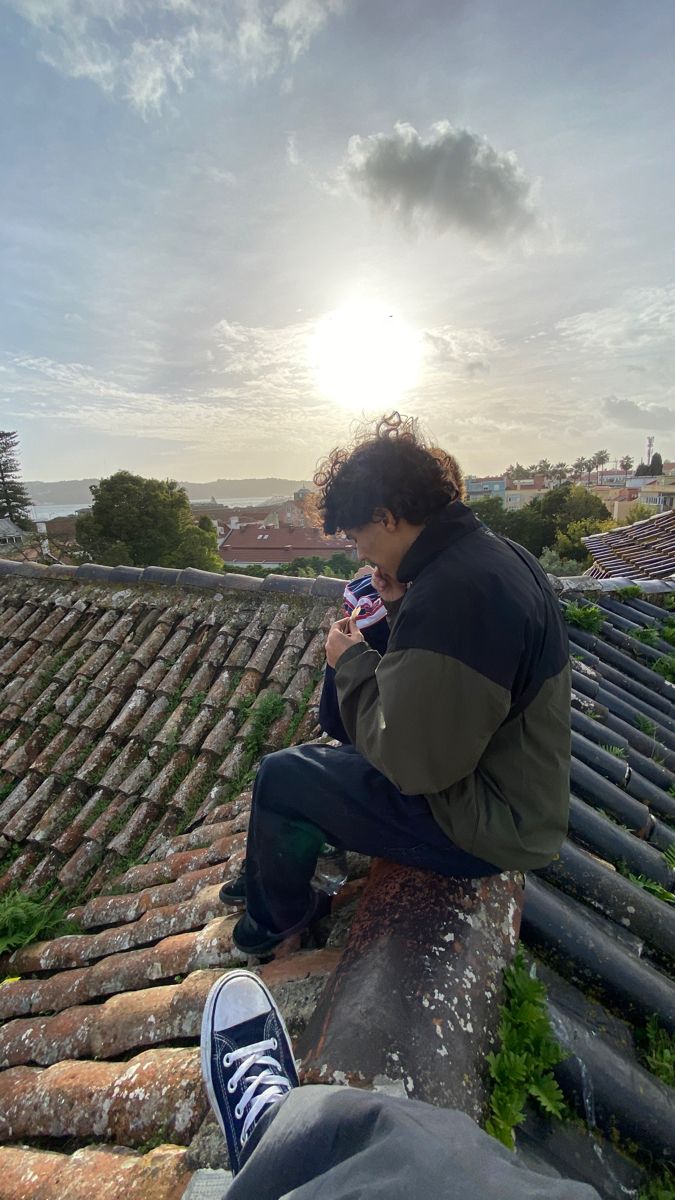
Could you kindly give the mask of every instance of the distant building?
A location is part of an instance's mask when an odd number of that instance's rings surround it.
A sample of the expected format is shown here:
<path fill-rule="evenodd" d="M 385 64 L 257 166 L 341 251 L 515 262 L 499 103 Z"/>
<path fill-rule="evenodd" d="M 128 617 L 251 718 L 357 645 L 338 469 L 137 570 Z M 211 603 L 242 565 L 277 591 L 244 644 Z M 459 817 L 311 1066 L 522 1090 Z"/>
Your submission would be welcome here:
<path fill-rule="evenodd" d="M 465 481 L 466 493 L 469 503 L 473 500 L 482 499 L 489 497 L 497 497 L 504 501 L 504 497 L 506 489 L 506 480 L 504 476 L 494 477 L 480 477 L 468 476 Z"/>
<path fill-rule="evenodd" d="M 7 547 L 22 546 L 26 535 L 23 530 L 12 521 L 6 518 L 0 519 L 0 547 Z"/>
<path fill-rule="evenodd" d="M 672 509 L 629 526 L 581 538 L 594 561 L 587 574 L 596 578 L 619 578 L 638 579 L 645 578 L 664 579 L 675 573 L 675 510 Z"/>
<path fill-rule="evenodd" d="M 656 511 L 661 512 L 673 509 L 675 500 L 675 476 L 660 476 L 659 478 L 649 481 L 647 485 L 642 488 L 640 498 L 641 502 L 651 507 Z"/>
<path fill-rule="evenodd" d="M 327 537 L 314 527 L 274 527 L 259 523 L 250 523 L 236 528 L 230 527 L 220 543 L 219 550 L 224 562 L 239 566 L 260 565 L 272 567 L 288 564 L 300 557 L 320 557 L 326 559 L 339 552 L 356 559 L 355 545 L 344 537 Z"/>

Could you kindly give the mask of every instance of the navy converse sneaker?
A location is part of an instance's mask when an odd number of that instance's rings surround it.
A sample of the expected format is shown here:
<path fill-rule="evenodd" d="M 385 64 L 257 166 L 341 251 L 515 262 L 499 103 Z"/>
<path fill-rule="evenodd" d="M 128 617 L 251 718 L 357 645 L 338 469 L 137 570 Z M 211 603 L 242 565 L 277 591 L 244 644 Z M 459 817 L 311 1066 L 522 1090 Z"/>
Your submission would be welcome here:
<path fill-rule="evenodd" d="M 210 990 L 203 1013 L 201 1032 L 201 1065 L 208 1097 L 227 1142 L 231 1167 L 234 1175 L 239 1171 L 242 1153 L 260 1117 L 299 1084 L 291 1043 L 284 1022 L 268 989 L 256 975 L 244 970 L 233 970 L 216 982 Z"/>
<path fill-rule="evenodd" d="M 228 907 L 236 909 L 245 907 L 246 901 L 246 892 L 245 861 L 238 876 L 222 885 L 219 892 L 219 897 L 222 903 Z"/>

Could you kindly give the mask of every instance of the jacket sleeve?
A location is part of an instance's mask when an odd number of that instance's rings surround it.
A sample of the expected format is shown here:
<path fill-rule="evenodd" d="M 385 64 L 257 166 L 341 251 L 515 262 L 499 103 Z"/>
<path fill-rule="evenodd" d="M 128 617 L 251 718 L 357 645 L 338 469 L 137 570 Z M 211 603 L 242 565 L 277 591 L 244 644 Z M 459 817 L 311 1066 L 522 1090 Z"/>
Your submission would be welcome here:
<path fill-rule="evenodd" d="M 492 735 L 504 721 L 510 709 L 510 692 L 458 659 L 432 650 L 412 648 L 393 651 L 381 658 L 361 642 L 344 653 L 337 663 L 336 683 L 343 724 L 359 752 L 404 794 L 435 794 L 443 791 L 475 770 Z"/>

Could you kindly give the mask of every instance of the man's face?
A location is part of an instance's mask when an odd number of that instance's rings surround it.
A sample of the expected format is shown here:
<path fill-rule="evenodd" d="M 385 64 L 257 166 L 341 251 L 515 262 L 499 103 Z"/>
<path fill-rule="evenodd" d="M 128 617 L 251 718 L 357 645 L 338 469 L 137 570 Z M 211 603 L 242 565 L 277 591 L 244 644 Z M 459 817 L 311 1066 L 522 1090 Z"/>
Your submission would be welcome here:
<path fill-rule="evenodd" d="M 386 518 L 372 521 L 362 526 L 344 531 L 348 537 L 356 543 L 358 557 L 370 564 L 379 567 L 381 572 L 395 579 L 397 575 L 397 569 L 407 549 L 407 545 L 402 538 L 395 522 Z"/>

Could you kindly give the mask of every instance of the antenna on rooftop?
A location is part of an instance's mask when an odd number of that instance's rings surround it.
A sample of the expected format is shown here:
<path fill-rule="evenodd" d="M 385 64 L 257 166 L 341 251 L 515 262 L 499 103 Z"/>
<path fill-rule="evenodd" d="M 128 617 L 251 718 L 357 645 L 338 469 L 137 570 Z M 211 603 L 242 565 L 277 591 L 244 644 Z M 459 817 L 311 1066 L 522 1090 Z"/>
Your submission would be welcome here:
<path fill-rule="evenodd" d="M 655 439 L 654 436 L 647 436 L 647 454 L 646 461 L 648 467 L 651 462 L 653 451 L 654 443 Z"/>

